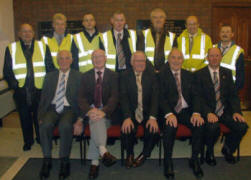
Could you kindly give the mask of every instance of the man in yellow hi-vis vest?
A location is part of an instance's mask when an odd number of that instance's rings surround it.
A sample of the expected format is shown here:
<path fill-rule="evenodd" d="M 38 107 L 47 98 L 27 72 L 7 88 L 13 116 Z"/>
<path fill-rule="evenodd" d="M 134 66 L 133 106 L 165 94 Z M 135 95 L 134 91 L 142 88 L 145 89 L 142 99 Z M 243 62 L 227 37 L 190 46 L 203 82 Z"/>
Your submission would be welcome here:
<path fill-rule="evenodd" d="M 112 29 L 103 33 L 102 34 L 102 39 L 107 58 L 106 67 L 113 70 L 117 72 L 120 72 L 125 70 L 129 68 L 131 68 L 130 60 L 131 56 L 132 53 L 136 51 L 137 35 L 135 30 L 126 29 L 125 27 L 126 23 L 126 19 L 124 13 L 120 11 L 115 11 L 117 12 L 114 12 L 111 18 Z"/>
<path fill-rule="evenodd" d="M 198 70 L 206 66 L 205 59 L 207 55 L 208 49 L 212 47 L 212 45 L 211 38 L 199 28 L 199 24 L 198 19 L 196 16 L 189 16 L 186 20 L 186 28 L 178 38 L 177 40 L 178 42 L 178 48 L 183 54 L 184 58 L 184 62 L 182 67 L 185 69 L 193 72 Z"/>
<path fill-rule="evenodd" d="M 66 28 L 67 26 L 67 19 L 64 15 L 60 13 L 56 13 L 53 17 L 52 28 L 53 26 L 53 31 L 46 35 L 41 38 L 41 41 L 47 45 L 48 45 L 49 49 L 50 49 L 51 55 L 53 59 L 54 66 L 58 69 L 59 67 L 56 60 L 57 54 L 60 50 L 67 50 L 72 52 L 73 58 L 75 60 L 77 55 L 75 51 L 77 50 L 73 49 L 72 50 L 73 35 L 67 32 Z M 77 64 L 74 60 L 72 64 L 71 67 L 74 69 L 78 69 L 78 68 Z"/>
<path fill-rule="evenodd" d="M 93 68 L 91 57 L 92 52 L 97 49 L 104 49 L 103 45 L 101 41 L 100 36 L 101 35 L 97 30 L 96 26 L 96 22 L 93 14 L 89 13 L 88 13 L 83 16 L 82 26 L 83 24 L 83 31 L 80 32 L 74 35 L 74 38 L 73 47 L 77 49 L 77 53 L 78 55 L 76 59 L 79 69 L 80 72 L 85 72 Z"/>
<path fill-rule="evenodd" d="M 236 88 L 238 91 L 243 88 L 244 84 L 245 73 L 244 62 L 244 51 L 240 46 L 236 45 L 234 41 L 231 39 L 235 36 L 230 25 L 226 24 L 221 26 L 219 35 L 221 40 L 221 41 L 216 44 L 215 46 L 217 46 L 221 51 L 223 58 L 222 56 L 221 66 L 231 70 L 232 71 L 233 79 L 234 79 Z"/>
<path fill-rule="evenodd" d="M 34 40 L 34 32 L 30 24 L 22 24 L 20 28 L 19 33 L 20 41 L 14 42 L 7 47 L 5 52 L 4 67 L 3 71 L 5 80 L 7 81 L 9 88 L 13 89 L 14 93 L 13 97 L 16 104 L 16 107 L 20 117 L 22 131 L 23 133 L 24 144 L 23 149 L 25 151 L 30 150 L 34 142 L 33 133 L 33 122 L 35 127 L 36 135 L 36 139 L 38 143 L 40 142 L 39 135 L 38 123 L 37 118 L 37 110 L 41 92 L 44 77 L 46 72 L 54 70 L 54 67 L 50 53 L 49 48 L 39 41 Z"/>
<path fill-rule="evenodd" d="M 173 46 L 177 47 L 177 43 L 175 39 L 175 34 L 171 32 L 169 32 L 165 26 L 166 16 L 165 10 L 158 8 L 152 10 L 150 17 L 152 25 L 151 27 L 145 30 L 143 30 L 143 41 L 141 39 L 141 43 L 143 42 L 143 49 L 146 55 L 148 60 L 151 62 L 154 67 L 155 72 L 159 72 L 160 70 L 167 61 L 169 53 Z"/>

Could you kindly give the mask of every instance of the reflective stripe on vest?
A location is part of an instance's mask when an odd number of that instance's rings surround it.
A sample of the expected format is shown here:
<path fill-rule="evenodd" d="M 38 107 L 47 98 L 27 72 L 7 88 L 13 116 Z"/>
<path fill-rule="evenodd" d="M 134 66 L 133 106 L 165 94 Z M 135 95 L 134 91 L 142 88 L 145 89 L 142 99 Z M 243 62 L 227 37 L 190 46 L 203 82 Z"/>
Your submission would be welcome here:
<path fill-rule="evenodd" d="M 200 54 L 192 54 L 192 59 L 196 59 L 200 60 L 205 58 L 206 57 L 205 52 L 205 38 L 206 38 L 204 34 L 202 35 L 201 35 L 200 50 Z M 184 58 L 185 59 L 189 59 L 190 57 L 190 55 L 188 54 L 186 54 L 186 41 L 185 37 L 182 37 L 182 51 Z"/>
<path fill-rule="evenodd" d="M 85 51 L 82 41 L 80 35 L 80 33 L 78 33 L 77 35 L 76 33 L 76 37 L 79 47 L 80 51 L 79 54 L 79 58 L 83 57 L 84 56 L 91 55 L 93 51 L 94 50 L 89 50 Z"/>

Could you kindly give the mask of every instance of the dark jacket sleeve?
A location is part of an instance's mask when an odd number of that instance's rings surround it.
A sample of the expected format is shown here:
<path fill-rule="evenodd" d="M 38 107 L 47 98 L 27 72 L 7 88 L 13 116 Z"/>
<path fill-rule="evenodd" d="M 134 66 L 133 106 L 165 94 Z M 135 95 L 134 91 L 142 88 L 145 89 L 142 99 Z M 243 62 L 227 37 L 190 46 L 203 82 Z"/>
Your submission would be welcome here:
<path fill-rule="evenodd" d="M 18 82 L 15 77 L 12 67 L 12 58 L 10 54 L 9 48 L 7 47 L 5 51 L 4 64 L 3 73 L 4 77 L 8 84 L 9 88 L 13 89 L 17 89 L 18 87 Z"/>
<path fill-rule="evenodd" d="M 72 42 L 71 50 L 73 61 L 71 65 L 71 68 L 76 70 L 79 71 L 79 55 L 78 57 L 79 51 L 76 45 L 74 39 Z"/>
<path fill-rule="evenodd" d="M 244 55 L 245 54 L 241 53 L 238 58 L 236 64 L 236 77 L 235 86 L 238 92 L 240 90 L 244 87 L 245 77 L 245 72 L 244 59 Z"/>
<path fill-rule="evenodd" d="M 119 95 L 118 90 L 118 77 L 117 73 L 113 72 L 111 72 L 111 76 L 110 77 L 109 82 L 111 86 L 111 93 L 110 93 L 111 95 L 107 101 L 103 108 L 103 110 L 106 114 L 106 116 L 111 116 L 111 115 L 116 108 L 117 107 Z"/>
<path fill-rule="evenodd" d="M 46 110 L 45 109 L 46 105 L 47 97 L 49 93 L 48 91 L 50 87 L 49 82 L 50 76 L 49 78 L 50 74 L 51 73 L 47 74 L 46 74 L 43 84 L 42 91 L 39 104 L 38 111 L 38 121 L 40 122 L 42 120 L 42 116 L 43 116 Z"/>
<path fill-rule="evenodd" d="M 142 32 L 143 31 L 137 31 L 137 36 L 136 49 L 140 51 L 143 51 L 143 53 L 145 49 L 144 46 L 145 48 L 144 40 L 144 36 Z"/>
<path fill-rule="evenodd" d="M 156 119 L 158 115 L 159 103 L 159 86 L 158 88 L 159 84 L 157 78 L 154 72 L 150 72 L 152 75 L 153 79 L 152 90 L 151 105 L 150 114 L 148 115 L 155 117 Z"/>
<path fill-rule="evenodd" d="M 46 49 L 45 62 L 46 73 L 51 72 L 56 70 L 55 65 L 54 67 L 53 61 L 50 50 L 48 46 L 49 45 L 46 45 Z"/>

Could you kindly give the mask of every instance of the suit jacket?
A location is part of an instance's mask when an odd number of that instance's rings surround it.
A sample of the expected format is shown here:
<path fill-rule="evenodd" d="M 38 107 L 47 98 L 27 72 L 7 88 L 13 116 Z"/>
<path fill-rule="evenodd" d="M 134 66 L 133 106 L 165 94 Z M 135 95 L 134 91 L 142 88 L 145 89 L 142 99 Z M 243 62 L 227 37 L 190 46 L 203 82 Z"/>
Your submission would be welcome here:
<path fill-rule="evenodd" d="M 175 108 L 177 104 L 178 100 L 179 97 L 175 78 L 169 66 L 169 64 L 166 64 L 164 68 L 161 70 L 160 75 L 160 92 L 161 90 L 160 98 L 160 107 L 164 115 L 169 113 L 173 113 L 175 112 Z M 197 92 L 194 86 L 194 78 L 192 73 L 188 71 L 181 69 L 180 80 L 181 78 L 181 87 L 182 95 L 184 99 L 188 105 L 188 107 L 191 111 L 192 112 L 196 112 L 200 113 L 202 111 L 201 110 L 199 102 L 199 97 Z"/>
<path fill-rule="evenodd" d="M 224 113 L 228 113 L 232 114 L 236 112 L 241 114 L 240 103 L 235 86 L 233 80 L 232 76 L 232 72 L 226 68 L 220 67 L 219 71 L 220 83 L 220 97 L 221 101 L 224 106 Z M 196 81 L 196 87 L 198 88 L 200 97 L 201 99 L 201 103 L 203 106 L 203 114 L 206 118 L 208 113 L 214 113 L 216 108 L 216 100 L 214 86 L 208 67 L 207 65 L 206 67 L 202 69 L 195 73 Z"/>
<path fill-rule="evenodd" d="M 47 112 L 55 96 L 56 91 L 59 78 L 59 71 L 57 70 L 46 74 L 45 79 L 43 85 L 42 93 L 39 106 L 38 115 L 39 120 L 41 120 L 43 115 Z M 79 93 L 79 89 L 81 80 L 81 73 L 75 70 L 71 69 L 69 73 L 69 76 L 67 81 L 66 92 L 66 96 L 67 100 L 75 114 L 79 117 L 80 112 L 77 99 L 78 98 L 77 94 Z"/>
<path fill-rule="evenodd" d="M 133 69 L 130 69 L 122 73 L 120 81 L 120 102 L 124 118 L 123 120 L 129 118 L 129 117 L 133 120 L 135 120 L 135 111 L 138 105 L 138 91 L 136 81 L 136 77 Z M 153 116 L 157 118 L 158 108 L 158 93 L 159 91 L 158 84 L 156 76 L 154 72 L 149 70 L 145 70 L 142 75 L 141 83 L 142 85 L 142 90 L 143 110 L 143 114 L 144 120 L 148 120 L 149 116 Z"/>
<path fill-rule="evenodd" d="M 106 113 L 106 116 L 110 117 L 117 105 L 118 99 L 118 78 L 117 73 L 114 72 L 109 69 L 105 68 L 102 84 L 102 102 L 103 106 L 102 110 Z M 82 77 L 79 94 L 78 100 L 82 115 L 84 117 L 94 103 L 95 86 L 96 82 L 95 77 L 95 72 L 93 68 L 82 75 Z"/>

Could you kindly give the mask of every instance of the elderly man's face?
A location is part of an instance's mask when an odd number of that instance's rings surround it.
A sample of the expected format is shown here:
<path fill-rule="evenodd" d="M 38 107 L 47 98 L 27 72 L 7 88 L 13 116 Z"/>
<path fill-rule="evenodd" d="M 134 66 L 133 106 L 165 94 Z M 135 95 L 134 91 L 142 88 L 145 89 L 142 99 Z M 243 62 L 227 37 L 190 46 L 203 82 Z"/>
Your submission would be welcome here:
<path fill-rule="evenodd" d="M 155 30 L 159 30 L 164 28 L 164 27 L 166 16 L 163 12 L 159 11 L 157 11 L 153 13 L 152 12 L 151 21 Z"/>
<path fill-rule="evenodd" d="M 142 53 L 138 53 L 134 54 L 132 61 L 132 64 L 134 71 L 139 72 L 139 73 L 144 71 L 146 67 L 146 58 L 144 54 Z"/>
<path fill-rule="evenodd" d="M 69 70 L 72 63 L 72 57 L 70 52 L 66 50 L 62 50 L 64 51 L 60 51 L 57 56 L 57 60 L 59 67 L 60 70 L 64 72 L 68 71 Z"/>
<path fill-rule="evenodd" d="M 197 33 L 198 31 L 199 25 L 198 20 L 195 16 L 191 16 L 187 18 L 186 23 L 187 31 L 191 34 L 193 35 Z"/>
<path fill-rule="evenodd" d="M 65 33 L 66 27 L 66 22 L 65 21 L 60 19 L 56 19 L 53 23 L 53 27 L 56 33 L 62 35 Z"/>
<path fill-rule="evenodd" d="M 171 70 L 175 71 L 179 71 L 181 69 L 184 59 L 182 54 L 179 50 L 175 49 L 174 51 L 173 49 L 168 58 L 168 60 Z"/>
<path fill-rule="evenodd" d="M 34 37 L 34 32 L 31 26 L 32 25 L 27 24 L 23 24 L 20 29 L 19 33 L 19 37 L 25 42 L 23 43 L 31 43 L 31 42 Z"/>
<path fill-rule="evenodd" d="M 106 60 L 106 56 L 104 51 L 102 50 L 95 50 L 92 55 L 92 61 L 94 68 L 99 69 L 101 69 L 105 67 Z"/>
<path fill-rule="evenodd" d="M 86 14 L 83 18 L 82 24 L 85 28 L 87 30 L 93 30 L 95 28 L 96 24 L 96 22 L 94 16 L 91 14 Z"/>
<path fill-rule="evenodd" d="M 221 52 L 218 48 L 211 48 L 210 50 L 209 48 L 208 55 L 207 59 L 209 63 L 209 66 L 214 69 L 218 68 L 220 65 L 222 57 Z"/>

